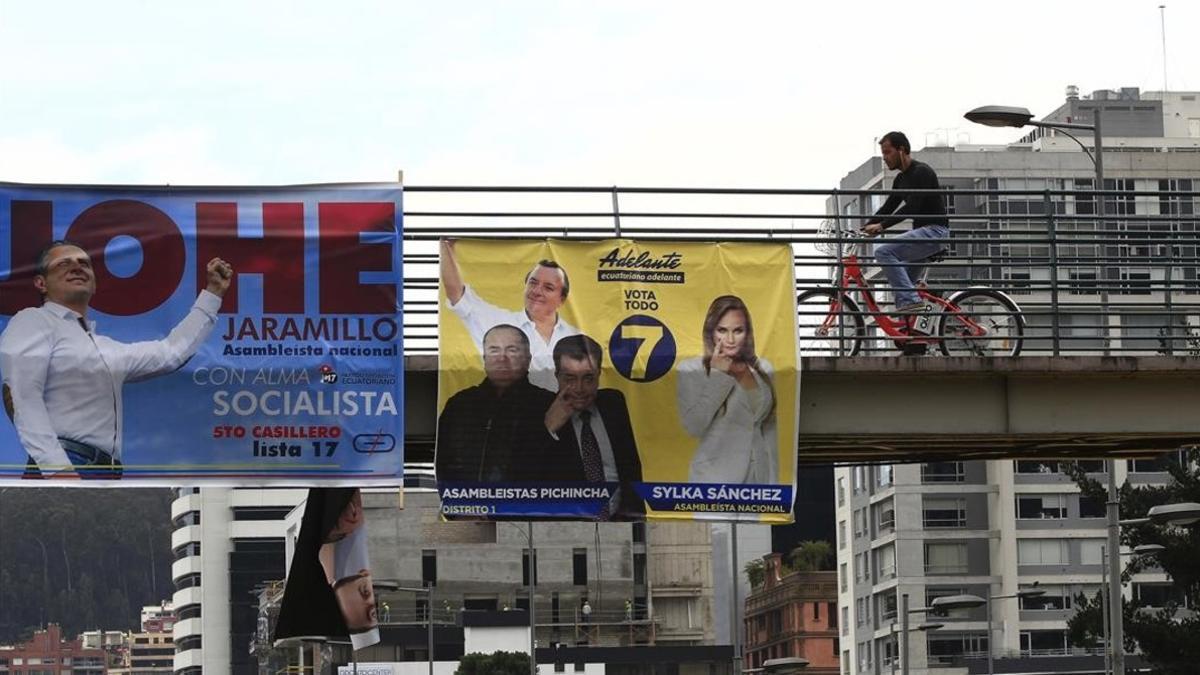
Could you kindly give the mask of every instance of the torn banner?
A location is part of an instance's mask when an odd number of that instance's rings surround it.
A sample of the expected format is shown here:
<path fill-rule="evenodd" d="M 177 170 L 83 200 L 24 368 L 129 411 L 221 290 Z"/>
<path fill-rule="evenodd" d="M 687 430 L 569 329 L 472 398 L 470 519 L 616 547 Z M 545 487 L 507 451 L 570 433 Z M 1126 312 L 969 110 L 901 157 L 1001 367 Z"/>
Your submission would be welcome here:
<path fill-rule="evenodd" d="M 354 488 L 312 488 L 309 492 L 295 551 L 287 579 L 281 609 L 275 629 L 274 640 L 304 637 L 340 638 L 348 636 L 355 650 L 380 642 L 375 600 L 367 548 L 367 533 L 360 489 Z"/>

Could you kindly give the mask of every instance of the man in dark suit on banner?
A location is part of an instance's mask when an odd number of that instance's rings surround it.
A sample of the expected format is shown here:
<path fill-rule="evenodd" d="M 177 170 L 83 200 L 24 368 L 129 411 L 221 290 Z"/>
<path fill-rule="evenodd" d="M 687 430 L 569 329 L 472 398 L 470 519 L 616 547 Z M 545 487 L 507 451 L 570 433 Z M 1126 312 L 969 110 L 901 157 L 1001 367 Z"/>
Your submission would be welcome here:
<path fill-rule="evenodd" d="M 554 398 L 553 393 L 529 382 L 530 349 L 528 336 L 514 325 L 500 324 L 488 330 L 483 339 L 485 377 L 479 384 L 455 393 L 447 402 L 438 420 L 435 463 L 437 481 L 492 482 L 531 480 L 525 473 L 529 468 L 527 458 L 535 465 L 542 460 L 552 440 L 543 423 L 543 414 Z"/>
<path fill-rule="evenodd" d="M 545 425 L 557 442 L 557 453 L 553 461 L 540 462 L 541 480 L 604 482 L 620 486 L 612 498 L 600 507 L 597 515 L 600 520 L 639 520 L 644 518 L 645 505 L 629 483 L 642 481 L 642 469 L 633 430 L 623 393 L 615 389 L 599 389 L 599 383 L 603 354 L 599 343 L 583 334 L 561 338 L 552 351 L 559 392 L 545 415 Z"/>

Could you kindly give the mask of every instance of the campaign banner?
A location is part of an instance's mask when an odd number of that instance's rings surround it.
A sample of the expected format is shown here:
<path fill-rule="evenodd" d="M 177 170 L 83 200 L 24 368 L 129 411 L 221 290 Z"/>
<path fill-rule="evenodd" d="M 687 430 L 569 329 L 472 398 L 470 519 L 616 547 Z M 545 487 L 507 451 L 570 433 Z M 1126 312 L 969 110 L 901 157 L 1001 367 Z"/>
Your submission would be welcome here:
<path fill-rule="evenodd" d="M 380 642 L 378 609 L 370 567 L 366 524 L 361 491 L 355 488 L 314 488 L 309 490 L 276 624 L 272 635 L 274 644 L 287 639 L 348 637 L 355 651 Z"/>
<path fill-rule="evenodd" d="M 699 518 L 785 524 L 792 520 L 797 443 L 799 363 L 792 254 L 789 245 L 745 242 L 714 243 L 614 239 L 599 241 L 448 240 L 441 242 L 439 316 L 439 411 L 435 461 L 442 513 L 446 518 L 639 520 Z"/>
<path fill-rule="evenodd" d="M 5 415 L 0 416 L 0 482 L 95 486 L 134 482 L 139 485 L 211 484 L 216 485 L 397 485 L 403 472 L 401 281 L 402 189 L 398 183 L 273 187 L 133 187 L 0 184 L 0 371 Z"/>

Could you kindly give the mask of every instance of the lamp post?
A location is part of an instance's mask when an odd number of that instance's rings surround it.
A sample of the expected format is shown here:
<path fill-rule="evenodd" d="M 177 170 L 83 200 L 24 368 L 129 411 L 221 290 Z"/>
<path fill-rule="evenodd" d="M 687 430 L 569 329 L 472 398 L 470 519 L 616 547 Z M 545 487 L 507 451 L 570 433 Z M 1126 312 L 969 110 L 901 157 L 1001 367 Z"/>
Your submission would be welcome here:
<path fill-rule="evenodd" d="M 1104 215 L 1103 202 L 1101 194 L 1104 179 L 1102 150 L 1101 111 L 1098 107 L 1093 112 L 1093 124 L 1038 121 L 1027 108 L 989 105 L 973 109 L 964 115 L 967 120 L 987 126 L 1020 128 L 1026 126 L 1061 130 L 1082 148 L 1094 165 L 1097 214 Z M 1118 550 L 1119 528 L 1119 504 L 1116 486 L 1114 460 L 1108 460 L 1106 466 L 1108 473 L 1108 498 L 1107 507 L 1108 529 L 1108 546 L 1110 550 Z M 1120 623 L 1120 594 L 1109 594 L 1111 633 L 1116 644 L 1123 644 L 1122 627 Z M 1109 581 L 1113 588 L 1119 589 L 1120 565 L 1118 556 L 1111 556 L 1109 570 Z M 1093 152 L 1089 152 L 1087 147 L 1069 130 L 1093 131 Z M 1117 648 L 1114 652 L 1114 669 L 1123 675 L 1123 650 Z M 1106 328 L 1104 342 L 1104 354 L 1108 354 L 1108 332 Z M 1107 292 L 1102 295 L 1101 303 L 1107 306 Z"/>
<path fill-rule="evenodd" d="M 530 634 L 529 639 L 529 649 L 530 675 L 537 675 L 536 647 L 535 630 L 536 626 L 535 615 L 535 593 L 537 566 L 534 545 L 532 521 L 527 521 L 526 529 L 523 533 L 528 543 L 529 577 L 528 609 Z M 519 528 L 516 523 L 507 523 L 513 526 Z"/>
<path fill-rule="evenodd" d="M 433 586 L 411 587 L 403 587 L 396 585 L 391 590 L 410 592 L 426 595 L 426 610 L 427 638 L 428 671 L 429 675 L 433 675 L 434 669 L 434 642 L 433 619 Z"/>
<path fill-rule="evenodd" d="M 930 607 L 909 608 L 909 595 L 906 593 L 901 596 L 902 605 L 901 610 L 902 640 L 901 661 L 901 675 L 909 675 L 909 613 L 927 613 L 942 617 L 952 610 L 977 608 L 985 604 L 986 600 L 978 596 L 967 594 L 939 597 L 930 602 Z"/>
<path fill-rule="evenodd" d="M 1096 212 L 1099 216 L 1104 214 L 1102 194 L 1104 177 L 1103 165 L 1101 121 L 1102 115 L 1099 107 L 1093 111 L 1093 124 L 1085 124 L 1070 122 L 1051 122 L 1034 120 L 1032 114 L 1027 108 L 991 105 L 973 109 L 964 115 L 967 120 L 987 126 L 1020 128 L 1026 126 L 1059 130 L 1078 144 L 1094 165 L 1096 200 Z M 1105 325 L 1103 340 L 1103 355 L 1109 355 L 1109 332 L 1107 326 L 1108 290 L 1101 290 L 1101 296 Z M 1070 130 L 1093 131 L 1093 151 L 1090 151 Z M 1112 463 L 1110 459 L 1110 501 L 1115 499 L 1115 488 L 1111 478 Z M 1058 336 L 1055 330 L 1055 353 L 1057 354 Z M 1058 320 L 1056 314 L 1052 319 L 1057 330 Z M 1110 527 L 1116 527 L 1112 523 L 1112 511 L 1110 510 Z M 1051 275 L 1057 275 L 1057 270 L 1051 270 Z M 1110 543 L 1115 544 L 1115 538 Z"/>
<path fill-rule="evenodd" d="M 994 671 L 993 629 L 992 610 L 992 600 L 1024 598 L 1038 597 L 1045 594 L 1045 590 L 1034 587 L 1022 589 L 1013 594 L 1003 595 L 988 595 L 986 608 L 987 616 L 987 657 L 988 675 L 993 675 Z"/>
<path fill-rule="evenodd" d="M 1115 644 L 1110 638 L 1111 627 L 1109 622 L 1111 606 L 1107 602 L 1114 594 L 1114 590 L 1110 585 L 1107 575 L 1102 575 L 1101 592 L 1102 610 L 1105 620 L 1103 624 L 1105 645 L 1105 673 L 1113 672 L 1113 659 L 1117 649 Z M 1120 552 L 1116 557 L 1153 555 L 1164 550 L 1164 546 L 1156 544 L 1137 545 L 1131 552 Z M 1101 545 L 1102 569 L 1108 566 L 1109 555 L 1107 547 Z M 1149 518 L 1120 521 L 1125 525 L 1149 522 Z M 1121 597 L 1119 585 L 1115 590 L 1116 597 Z M 1123 617 L 1117 620 L 1121 621 Z M 1123 644 L 1121 649 L 1123 653 Z"/>
<path fill-rule="evenodd" d="M 891 668 L 891 673 L 894 675 L 896 671 L 896 665 L 899 660 L 899 644 L 896 633 L 896 622 L 893 620 L 890 626 L 889 635 L 895 648 L 896 653 L 892 655 L 890 662 Z M 923 633 L 924 632 L 935 630 L 942 628 L 945 624 L 933 622 L 923 622 L 912 629 Z"/>

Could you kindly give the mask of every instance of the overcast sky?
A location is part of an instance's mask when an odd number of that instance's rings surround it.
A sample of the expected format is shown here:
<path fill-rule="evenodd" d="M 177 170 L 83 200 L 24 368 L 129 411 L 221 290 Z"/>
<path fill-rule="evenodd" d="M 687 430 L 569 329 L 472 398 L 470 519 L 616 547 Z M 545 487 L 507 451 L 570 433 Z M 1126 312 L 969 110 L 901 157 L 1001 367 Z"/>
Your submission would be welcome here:
<path fill-rule="evenodd" d="M 1073 2 L 720 2 L 420 2 L 45 2 L 0 0 L 0 181 L 214 184 L 392 180 L 402 168 L 408 184 L 491 184 L 784 187 L 827 188 L 875 151 L 874 139 L 891 128 L 906 131 L 917 148 L 941 137 L 978 143 L 1012 141 L 1019 133 L 970 125 L 961 113 L 982 104 L 1022 105 L 1043 116 L 1061 103 L 1068 83 L 1084 91 L 1131 86 L 1160 91 L 1164 83 L 1159 4 L 1156 0 Z M 1200 3 L 1175 0 L 1167 5 L 1167 78 L 1171 90 L 1200 89 Z"/>

